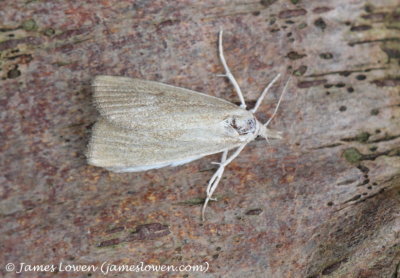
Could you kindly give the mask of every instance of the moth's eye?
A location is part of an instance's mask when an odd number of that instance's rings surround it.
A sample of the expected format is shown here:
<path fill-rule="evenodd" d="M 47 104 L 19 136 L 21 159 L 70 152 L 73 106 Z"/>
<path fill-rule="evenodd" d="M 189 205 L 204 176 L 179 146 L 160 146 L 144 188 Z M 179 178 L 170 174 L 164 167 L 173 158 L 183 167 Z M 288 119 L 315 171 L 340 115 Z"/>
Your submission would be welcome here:
<path fill-rule="evenodd" d="M 253 130 L 253 129 L 255 130 L 256 125 L 256 121 L 254 118 L 252 119 L 247 120 L 247 124 L 249 128 Z"/>

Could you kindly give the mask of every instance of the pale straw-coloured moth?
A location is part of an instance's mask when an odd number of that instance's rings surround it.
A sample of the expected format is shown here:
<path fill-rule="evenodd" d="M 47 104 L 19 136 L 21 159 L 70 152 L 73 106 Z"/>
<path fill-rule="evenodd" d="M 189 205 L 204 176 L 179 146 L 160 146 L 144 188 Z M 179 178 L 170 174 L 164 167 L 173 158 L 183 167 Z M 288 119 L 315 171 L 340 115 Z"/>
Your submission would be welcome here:
<path fill-rule="evenodd" d="M 124 77 L 106 76 L 96 76 L 92 84 L 94 91 L 94 102 L 100 113 L 100 117 L 93 128 L 92 135 L 87 151 L 88 163 L 95 166 L 102 167 L 115 172 L 137 172 L 169 166 L 175 166 L 184 164 L 208 155 L 222 152 L 222 157 L 218 168 L 210 180 L 206 191 L 207 195 L 202 210 L 202 219 L 207 205 L 217 187 L 225 168 L 233 159 L 237 157 L 247 144 L 259 136 L 269 139 L 277 139 L 281 138 L 280 132 L 266 128 L 275 115 L 287 86 L 287 82 L 273 114 L 265 124 L 259 122 L 254 115 L 267 92 L 278 78 L 279 74 L 268 84 L 257 101 L 254 108 L 246 111 L 246 104 L 239 86 L 228 67 L 223 54 L 222 41 L 222 30 L 219 35 L 219 56 L 226 73 L 222 76 L 227 77 L 235 89 L 241 102 L 239 106 L 222 99 L 194 91 L 160 83 Z M 230 150 L 234 150 L 232 154 L 228 156 Z"/>

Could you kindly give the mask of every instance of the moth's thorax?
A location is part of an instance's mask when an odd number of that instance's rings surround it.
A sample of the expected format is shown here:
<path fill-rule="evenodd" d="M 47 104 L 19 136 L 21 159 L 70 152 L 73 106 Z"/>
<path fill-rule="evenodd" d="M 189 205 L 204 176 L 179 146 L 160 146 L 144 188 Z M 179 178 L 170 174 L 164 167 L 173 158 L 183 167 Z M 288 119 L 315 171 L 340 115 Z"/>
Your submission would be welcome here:
<path fill-rule="evenodd" d="M 256 136 L 259 127 L 258 126 L 258 122 L 254 116 L 250 116 L 234 115 L 235 116 L 231 116 L 225 120 L 225 125 L 230 133 L 237 136 L 242 140 L 245 141 Z"/>

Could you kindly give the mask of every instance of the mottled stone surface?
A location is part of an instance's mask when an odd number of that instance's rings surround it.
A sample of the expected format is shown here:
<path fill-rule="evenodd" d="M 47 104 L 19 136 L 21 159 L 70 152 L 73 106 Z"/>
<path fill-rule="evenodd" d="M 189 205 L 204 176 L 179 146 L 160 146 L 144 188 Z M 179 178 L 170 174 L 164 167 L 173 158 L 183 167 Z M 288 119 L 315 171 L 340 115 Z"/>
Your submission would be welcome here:
<path fill-rule="evenodd" d="M 16 0 L 0 2 L 0 112 L 1 118 L 0 199 L 0 274 L 5 277 L 16 277 L 15 272 L 6 272 L 6 263 L 40 265 L 64 263 L 74 265 L 128 264 L 209 265 L 208 272 L 145 272 L 143 277 L 398 277 L 400 257 L 400 206 L 400 73 L 400 6 L 398 0 L 372 1 L 351 0 L 323 1 L 218 1 L 214 0 L 142 1 L 113 0 L 83 1 Z M 84 153 L 97 112 L 91 104 L 90 80 L 97 74 L 121 75 L 159 81 L 208 93 L 237 103 L 238 99 L 227 81 L 217 75 L 223 71 L 217 56 L 217 31 L 224 28 L 224 47 L 227 60 L 250 104 L 254 102 L 265 85 L 278 72 L 293 76 L 288 93 L 271 127 L 284 131 L 284 140 L 268 143 L 261 140 L 252 142 L 227 169 L 216 194 L 218 201 L 211 203 L 207 211 L 207 221 L 200 222 L 200 208 L 206 185 L 215 167 L 211 163 L 220 157 L 216 155 L 182 166 L 139 173 L 115 174 L 86 164 Z M 271 113 L 282 88 L 282 82 L 268 95 L 257 116 L 264 122 Z M 104 277 L 100 271 L 70 273 L 59 271 L 57 277 Z M 55 277 L 51 272 L 24 272 L 22 277 Z M 138 273 L 120 272 L 117 277 L 139 277 Z"/>

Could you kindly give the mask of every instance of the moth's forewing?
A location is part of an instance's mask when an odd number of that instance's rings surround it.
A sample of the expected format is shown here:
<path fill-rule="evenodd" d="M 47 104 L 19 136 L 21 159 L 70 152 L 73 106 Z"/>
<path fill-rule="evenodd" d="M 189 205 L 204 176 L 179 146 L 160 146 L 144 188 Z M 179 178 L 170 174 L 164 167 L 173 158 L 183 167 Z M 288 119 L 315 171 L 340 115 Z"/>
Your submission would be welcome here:
<path fill-rule="evenodd" d="M 252 113 L 224 100 L 193 91 L 156 82 L 121 77 L 105 76 L 97 76 L 93 82 L 94 92 L 94 101 L 101 115 L 93 130 L 87 153 L 89 164 L 120 172 L 131 171 L 139 171 L 183 164 L 210 154 L 237 147 L 243 143 L 244 137 L 236 132 L 234 128 L 228 124 L 232 117 L 236 117 L 254 119 Z"/>

